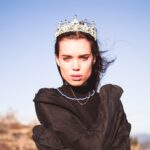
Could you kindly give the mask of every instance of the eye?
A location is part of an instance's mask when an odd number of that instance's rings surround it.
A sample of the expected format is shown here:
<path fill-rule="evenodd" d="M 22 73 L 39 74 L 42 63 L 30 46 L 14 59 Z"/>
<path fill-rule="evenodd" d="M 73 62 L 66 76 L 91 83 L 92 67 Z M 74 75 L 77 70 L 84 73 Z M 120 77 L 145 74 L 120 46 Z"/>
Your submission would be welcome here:
<path fill-rule="evenodd" d="M 81 60 L 85 61 L 89 59 L 88 58 L 87 56 L 85 57 L 81 57 Z"/>
<path fill-rule="evenodd" d="M 65 61 L 69 61 L 70 59 L 70 57 L 63 57 L 64 62 Z"/>

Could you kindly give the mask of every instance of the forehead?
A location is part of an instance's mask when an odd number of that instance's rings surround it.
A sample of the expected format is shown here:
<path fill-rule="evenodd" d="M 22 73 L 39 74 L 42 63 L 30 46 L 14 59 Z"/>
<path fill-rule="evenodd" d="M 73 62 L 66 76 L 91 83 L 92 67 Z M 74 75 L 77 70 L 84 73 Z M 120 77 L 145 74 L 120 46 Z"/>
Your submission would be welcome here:
<path fill-rule="evenodd" d="M 61 40 L 59 44 L 59 54 L 62 55 L 64 54 L 69 55 L 78 54 L 76 55 L 90 54 L 91 52 L 91 46 L 90 42 L 86 39 L 82 38 L 83 39 L 70 39 L 64 38 L 66 39 Z"/>

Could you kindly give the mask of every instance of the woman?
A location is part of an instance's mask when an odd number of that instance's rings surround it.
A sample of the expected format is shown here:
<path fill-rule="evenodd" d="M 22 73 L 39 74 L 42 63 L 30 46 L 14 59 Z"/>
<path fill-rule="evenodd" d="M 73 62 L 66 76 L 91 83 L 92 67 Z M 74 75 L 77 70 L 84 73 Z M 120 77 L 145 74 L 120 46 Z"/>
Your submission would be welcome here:
<path fill-rule="evenodd" d="M 41 124 L 34 127 L 33 130 L 33 139 L 37 146 L 38 150 L 106 150 L 129 150 L 130 148 L 129 135 L 131 127 L 127 120 L 120 98 L 123 91 L 119 86 L 110 84 L 102 86 L 98 93 L 98 87 L 102 76 L 109 64 L 114 61 L 109 62 L 101 56 L 102 52 L 99 49 L 96 33 L 96 27 L 92 24 L 82 21 L 79 22 L 76 18 L 71 22 L 65 22 L 60 24 L 57 29 L 56 34 L 55 53 L 57 66 L 63 81 L 63 85 L 58 88 L 44 88 L 39 90 L 34 99 L 37 116 Z"/>

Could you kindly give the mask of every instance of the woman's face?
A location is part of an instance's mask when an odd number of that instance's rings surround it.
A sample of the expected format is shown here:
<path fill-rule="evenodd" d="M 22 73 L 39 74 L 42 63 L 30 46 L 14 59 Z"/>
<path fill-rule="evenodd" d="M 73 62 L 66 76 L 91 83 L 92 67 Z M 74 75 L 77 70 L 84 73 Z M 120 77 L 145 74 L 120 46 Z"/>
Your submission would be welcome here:
<path fill-rule="evenodd" d="M 95 62 L 95 59 L 93 55 L 91 50 L 91 46 L 89 41 L 85 39 L 69 39 L 65 38 L 59 42 L 59 56 L 56 56 L 56 60 L 57 64 L 60 68 L 60 71 L 63 78 L 66 81 L 71 85 L 74 86 L 80 86 L 84 84 L 87 81 L 90 76 L 92 72 L 92 67 Z"/>

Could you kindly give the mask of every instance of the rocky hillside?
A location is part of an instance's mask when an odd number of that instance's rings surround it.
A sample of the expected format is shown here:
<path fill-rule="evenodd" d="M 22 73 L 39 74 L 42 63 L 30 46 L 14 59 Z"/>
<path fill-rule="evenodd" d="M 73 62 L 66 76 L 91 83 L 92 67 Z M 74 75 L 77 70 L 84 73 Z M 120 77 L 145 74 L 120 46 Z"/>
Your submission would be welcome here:
<path fill-rule="evenodd" d="M 36 150 L 36 148 L 34 142 L 32 140 L 32 128 L 34 125 L 35 124 L 23 125 L 16 120 L 14 113 L 8 113 L 7 115 L 3 117 L 1 115 L 0 120 L 0 150 Z"/>
<path fill-rule="evenodd" d="M 143 150 L 140 143 L 138 142 L 137 138 L 130 138 L 131 148 L 131 150 Z"/>

